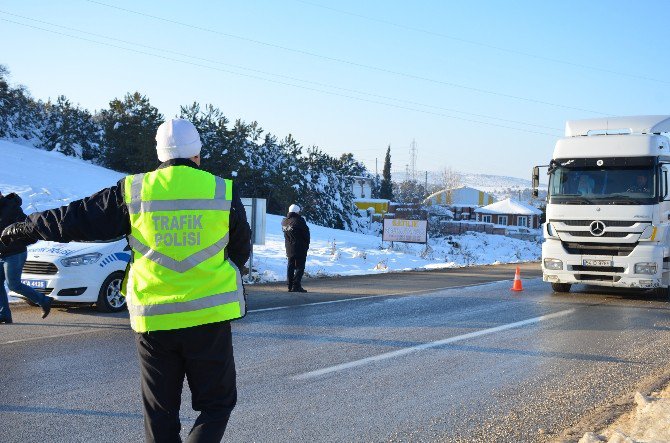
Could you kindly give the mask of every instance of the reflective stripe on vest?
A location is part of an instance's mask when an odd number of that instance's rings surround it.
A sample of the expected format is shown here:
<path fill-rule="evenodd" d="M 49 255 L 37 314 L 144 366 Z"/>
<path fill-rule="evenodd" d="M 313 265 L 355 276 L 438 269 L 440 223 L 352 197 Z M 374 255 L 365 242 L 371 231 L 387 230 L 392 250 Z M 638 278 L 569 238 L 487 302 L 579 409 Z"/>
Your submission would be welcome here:
<path fill-rule="evenodd" d="M 226 247 L 230 236 L 227 233 L 225 236 L 210 246 L 180 261 L 165 255 L 145 245 L 132 235 L 128 236 L 128 242 L 131 248 L 142 254 L 146 258 L 160 265 L 176 272 L 183 273 L 205 261 L 213 257 Z"/>
<path fill-rule="evenodd" d="M 237 291 L 227 292 L 228 293 L 217 294 L 186 302 L 151 305 L 128 305 L 129 315 L 136 316 L 149 316 L 169 314 L 180 313 L 200 310 L 230 303 L 238 302 L 238 295 Z M 242 287 L 241 275 L 238 270 L 237 275 L 237 283 L 238 287 Z"/>
<path fill-rule="evenodd" d="M 227 258 L 225 251 L 229 237 L 228 227 L 232 196 L 232 182 L 197 169 L 184 166 L 174 166 L 147 173 L 126 177 L 124 198 L 130 214 L 131 230 L 128 241 L 133 251 L 133 259 L 122 289 L 126 296 L 133 329 L 140 332 L 183 328 L 239 318 L 246 314 L 246 306 L 240 272 Z"/>

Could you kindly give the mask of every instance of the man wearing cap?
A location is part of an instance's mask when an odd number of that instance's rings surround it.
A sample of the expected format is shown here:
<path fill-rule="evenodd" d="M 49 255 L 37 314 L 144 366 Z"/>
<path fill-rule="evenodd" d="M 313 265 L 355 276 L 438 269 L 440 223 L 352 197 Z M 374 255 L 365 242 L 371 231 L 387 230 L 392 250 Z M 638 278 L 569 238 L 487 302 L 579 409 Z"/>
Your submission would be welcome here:
<path fill-rule="evenodd" d="M 250 252 L 250 230 L 242 203 L 232 181 L 221 178 L 199 169 L 201 142 L 196 128 L 187 120 L 173 119 L 161 124 L 156 135 L 158 159 L 162 162 L 156 170 L 127 177 L 114 186 L 60 208 L 32 214 L 23 222 L 10 225 L 1 233 L 0 240 L 5 245 L 28 240 L 49 240 L 58 242 L 107 240 L 126 236 L 133 253 L 121 291 L 126 298 L 140 362 L 146 440 L 152 442 L 181 441 L 179 414 L 183 381 L 186 376 L 191 390 L 193 409 L 201 412 L 189 434 L 188 442 L 221 441 L 237 396 L 230 321 L 245 316 L 246 306 L 239 269 L 246 263 Z"/>
<path fill-rule="evenodd" d="M 297 204 L 292 204 L 289 208 L 287 217 L 283 219 L 281 223 L 285 239 L 286 254 L 288 259 L 287 270 L 288 292 L 307 292 L 301 285 L 301 280 L 304 273 L 307 254 L 310 242 L 310 231 L 304 219 L 300 214 L 301 209 Z"/>

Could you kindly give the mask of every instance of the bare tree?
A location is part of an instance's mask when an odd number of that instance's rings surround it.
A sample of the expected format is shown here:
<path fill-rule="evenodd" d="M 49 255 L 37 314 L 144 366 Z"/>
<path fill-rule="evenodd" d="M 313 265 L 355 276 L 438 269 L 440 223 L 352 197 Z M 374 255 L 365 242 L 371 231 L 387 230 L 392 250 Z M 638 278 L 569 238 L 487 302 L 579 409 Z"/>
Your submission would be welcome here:
<path fill-rule="evenodd" d="M 462 175 L 451 167 L 447 166 L 440 172 L 439 182 L 442 189 L 447 190 L 456 188 L 462 185 Z"/>

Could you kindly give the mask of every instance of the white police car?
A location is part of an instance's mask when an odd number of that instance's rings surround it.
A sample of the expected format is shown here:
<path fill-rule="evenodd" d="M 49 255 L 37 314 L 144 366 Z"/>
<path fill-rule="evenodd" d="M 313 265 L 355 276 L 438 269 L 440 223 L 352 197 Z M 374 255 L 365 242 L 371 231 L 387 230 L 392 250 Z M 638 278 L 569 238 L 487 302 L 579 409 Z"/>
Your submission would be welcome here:
<path fill-rule="evenodd" d="M 22 282 L 61 303 L 87 303 L 96 304 L 97 310 L 105 312 L 117 312 L 123 310 L 126 306 L 125 298 L 120 292 L 121 285 L 127 265 L 131 257 L 131 251 L 125 238 L 109 242 L 81 243 L 72 242 L 66 244 L 41 241 L 28 247 L 28 257 L 22 272 Z"/>

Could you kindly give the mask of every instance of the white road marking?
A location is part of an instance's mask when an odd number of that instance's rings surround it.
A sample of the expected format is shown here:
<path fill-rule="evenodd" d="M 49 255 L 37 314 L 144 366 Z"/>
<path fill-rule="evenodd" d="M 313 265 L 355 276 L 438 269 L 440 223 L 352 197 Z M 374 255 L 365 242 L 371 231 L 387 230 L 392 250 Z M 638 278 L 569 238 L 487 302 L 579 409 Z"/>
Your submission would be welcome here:
<path fill-rule="evenodd" d="M 511 281 L 510 279 L 506 279 L 467 285 L 451 286 L 438 288 L 417 290 L 415 291 L 401 292 L 386 294 L 374 295 L 334 300 L 319 302 L 291 305 L 267 308 L 248 310 L 247 313 L 255 313 L 282 310 L 291 308 L 329 304 L 346 302 L 387 297 L 437 292 L 445 290 L 465 288 L 481 286 L 506 281 Z M 527 278 L 523 280 L 534 280 L 542 277 L 538 277 L 536 278 Z"/>
<path fill-rule="evenodd" d="M 533 318 L 473 332 L 441 340 L 405 348 L 382 354 L 309 372 L 297 375 L 292 377 L 293 380 L 305 380 L 331 373 L 345 370 L 384 360 L 402 356 L 415 352 L 478 337 L 510 329 L 517 328 L 547 320 L 566 316 L 575 312 L 575 309 L 569 309 Z"/>
<path fill-rule="evenodd" d="M 86 334 L 93 332 L 98 332 L 103 329 L 88 329 L 86 330 L 74 332 L 58 334 L 42 336 L 13 340 L 0 343 L 0 345 L 4 345 L 17 343 L 31 341 L 41 340 L 62 337 L 77 335 Z"/>

